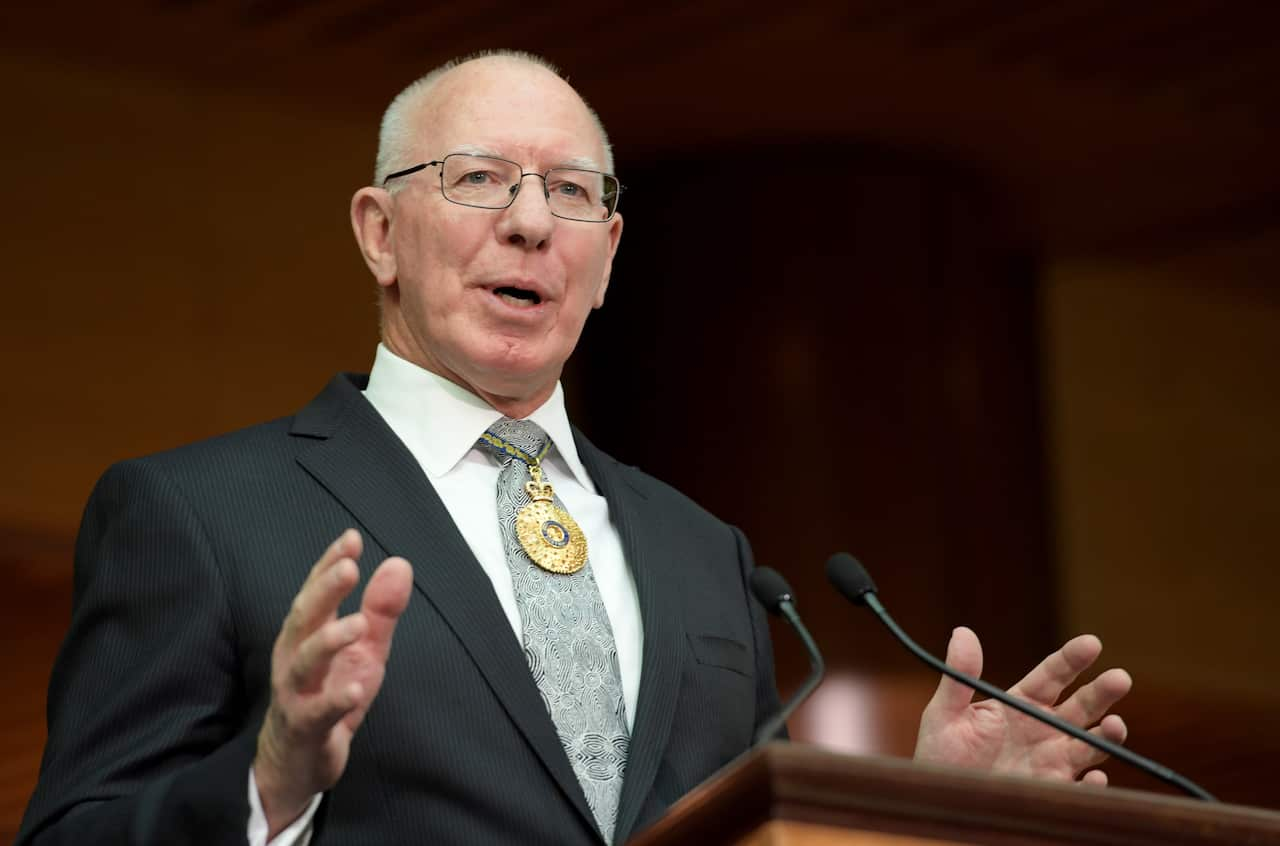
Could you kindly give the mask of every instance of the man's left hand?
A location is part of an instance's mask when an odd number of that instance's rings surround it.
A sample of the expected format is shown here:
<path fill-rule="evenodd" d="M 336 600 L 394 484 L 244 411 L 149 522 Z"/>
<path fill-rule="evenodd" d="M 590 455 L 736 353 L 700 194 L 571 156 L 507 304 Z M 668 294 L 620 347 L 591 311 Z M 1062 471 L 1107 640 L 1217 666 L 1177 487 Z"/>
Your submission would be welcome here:
<path fill-rule="evenodd" d="M 1051 727 L 990 700 L 972 702 L 973 691 L 945 675 L 922 715 L 915 755 L 916 760 L 987 769 L 999 772 L 1061 780 L 1080 780 L 1089 784 L 1106 785 L 1107 775 L 1095 767 L 1107 756 Z M 1063 691 L 1097 660 L 1103 646 L 1098 638 L 1081 634 L 1049 656 L 1007 692 L 1051 712 L 1065 720 L 1118 744 L 1124 741 L 1128 731 L 1121 717 L 1106 712 L 1130 691 L 1132 679 L 1123 669 L 1109 669 L 1078 689 L 1059 704 Z M 981 675 L 983 650 L 975 633 L 961 626 L 954 631 L 947 651 L 947 665 L 973 676 Z"/>

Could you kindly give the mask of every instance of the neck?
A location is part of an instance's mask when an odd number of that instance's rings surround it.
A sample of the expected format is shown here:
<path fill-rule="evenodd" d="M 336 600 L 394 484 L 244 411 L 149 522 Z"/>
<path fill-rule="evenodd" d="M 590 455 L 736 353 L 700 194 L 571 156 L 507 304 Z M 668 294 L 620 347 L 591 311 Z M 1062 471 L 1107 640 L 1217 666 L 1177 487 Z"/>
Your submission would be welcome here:
<path fill-rule="evenodd" d="M 413 351 L 398 343 L 392 335 L 384 334 L 381 342 L 395 355 L 447 380 L 478 397 L 506 417 L 514 419 L 525 419 L 545 403 L 554 392 L 557 381 L 553 380 L 533 392 L 512 394 L 486 390 L 474 382 L 468 380 L 453 370 L 444 366 L 433 357 L 425 355 L 415 355 Z"/>
<path fill-rule="evenodd" d="M 527 398 L 511 398 L 485 392 L 446 373 L 438 373 L 443 377 L 474 393 L 506 417 L 517 419 L 525 419 L 547 401 L 554 390 L 554 385 L 540 393 Z"/>

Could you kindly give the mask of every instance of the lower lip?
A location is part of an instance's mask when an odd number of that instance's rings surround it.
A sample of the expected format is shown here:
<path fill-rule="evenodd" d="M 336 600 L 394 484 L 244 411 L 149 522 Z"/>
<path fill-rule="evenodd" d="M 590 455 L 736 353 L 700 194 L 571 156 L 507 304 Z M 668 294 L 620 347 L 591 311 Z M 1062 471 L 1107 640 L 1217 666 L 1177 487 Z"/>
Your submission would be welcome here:
<path fill-rule="evenodd" d="M 535 304 L 514 304 L 492 290 L 486 290 L 485 295 L 500 309 L 502 314 L 513 318 L 534 319 L 540 317 L 547 307 L 547 302 L 543 300 Z"/>

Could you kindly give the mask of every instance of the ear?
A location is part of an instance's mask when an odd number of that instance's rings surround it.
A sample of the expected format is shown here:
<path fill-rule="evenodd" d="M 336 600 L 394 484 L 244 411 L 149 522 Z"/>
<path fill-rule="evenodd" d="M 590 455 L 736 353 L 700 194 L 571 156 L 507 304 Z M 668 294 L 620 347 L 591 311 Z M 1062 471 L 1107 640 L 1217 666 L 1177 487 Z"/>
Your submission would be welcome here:
<path fill-rule="evenodd" d="M 395 283 L 397 276 L 395 254 L 391 243 L 392 209 L 393 198 L 384 188 L 366 187 L 357 191 L 353 196 L 350 209 L 351 221 L 356 241 L 366 263 L 379 285 L 385 288 Z"/>
<path fill-rule="evenodd" d="M 623 219 L 621 214 L 616 214 L 610 222 L 608 236 L 609 241 L 607 258 L 605 264 L 603 277 L 596 292 L 593 308 L 599 308 L 603 306 L 605 295 L 610 279 L 613 260 L 618 248 L 623 228 Z"/>

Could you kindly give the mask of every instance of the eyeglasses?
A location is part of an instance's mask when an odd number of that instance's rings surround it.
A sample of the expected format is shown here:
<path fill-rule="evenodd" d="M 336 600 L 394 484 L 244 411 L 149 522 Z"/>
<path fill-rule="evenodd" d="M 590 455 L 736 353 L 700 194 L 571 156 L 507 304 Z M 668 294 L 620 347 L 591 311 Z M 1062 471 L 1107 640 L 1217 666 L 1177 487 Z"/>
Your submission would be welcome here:
<path fill-rule="evenodd" d="M 524 172 L 521 164 L 495 157 L 464 154 L 449 154 L 442 159 L 420 164 L 390 174 L 383 179 L 383 187 L 392 180 L 435 166 L 439 168 L 441 191 L 446 200 L 460 205 L 488 209 L 505 209 L 513 203 L 526 176 L 535 176 L 543 180 L 544 192 L 551 214 L 562 219 L 590 222 L 607 222 L 614 216 L 623 187 L 614 175 L 592 170 L 573 168 L 551 168 L 543 174 Z"/>

